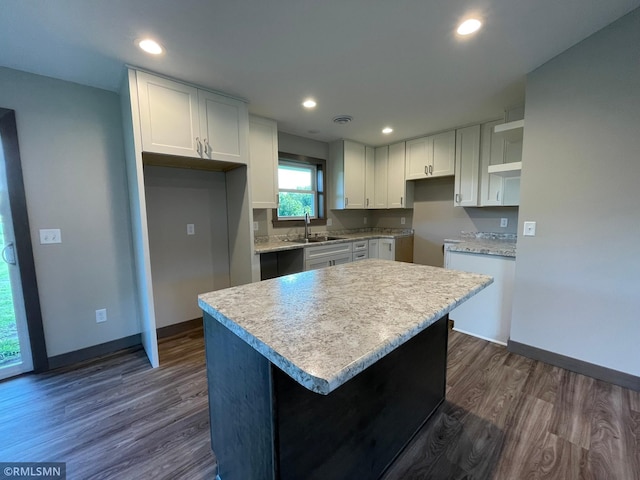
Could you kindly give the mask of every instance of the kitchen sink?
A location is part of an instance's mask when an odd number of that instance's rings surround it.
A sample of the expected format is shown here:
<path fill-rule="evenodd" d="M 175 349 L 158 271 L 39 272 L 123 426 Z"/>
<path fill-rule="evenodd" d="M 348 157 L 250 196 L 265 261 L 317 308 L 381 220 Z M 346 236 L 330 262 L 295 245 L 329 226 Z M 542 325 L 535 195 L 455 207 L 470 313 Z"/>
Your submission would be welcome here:
<path fill-rule="evenodd" d="M 313 236 L 307 239 L 300 239 L 290 240 L 291 242 L 300 243 L 317 243 L 329 241 L 334 240 L 341 240 L 345 238 L 343 237 L 327 236 Z"/>

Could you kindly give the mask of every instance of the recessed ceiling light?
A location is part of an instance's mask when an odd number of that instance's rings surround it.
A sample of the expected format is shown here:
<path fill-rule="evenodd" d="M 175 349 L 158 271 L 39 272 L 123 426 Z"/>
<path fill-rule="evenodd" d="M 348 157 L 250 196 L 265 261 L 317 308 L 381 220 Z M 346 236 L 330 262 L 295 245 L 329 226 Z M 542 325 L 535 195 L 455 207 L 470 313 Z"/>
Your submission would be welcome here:
<path fill-rule="evenodd" d="M 390 127 L 386 127 L 382 129 L 382 133 L 385 134 L 389 134 L 393 132 L 393 129 Z"/>
<path fill-rule="evenodd" d="M 157 42 L 151 39 L 142 39 L 137 41 L 138 46 L 144 51 L 154 55 L 158 55 L 164 52 L 163 47 Z"/>
<path fill-rule="evenodd" d="M 456 32 L 460 35 L 468 35 L 473 33 L 480 29 L 482 24 L 479 20 L 471 18 L 466 20 L 459 25 Z"/>
<path fill-rule="evenodd" d="M 306 108 L 310 109 L 316 107 L 317 104 L 315 100 L 309 98 L 304 101 L 302 105 Z"/>

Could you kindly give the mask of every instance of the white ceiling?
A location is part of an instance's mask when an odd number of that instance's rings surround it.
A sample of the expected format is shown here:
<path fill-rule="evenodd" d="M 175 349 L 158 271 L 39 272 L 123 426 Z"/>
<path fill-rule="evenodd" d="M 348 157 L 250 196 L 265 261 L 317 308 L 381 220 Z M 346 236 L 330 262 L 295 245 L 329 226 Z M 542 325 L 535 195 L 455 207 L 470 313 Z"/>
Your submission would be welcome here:
<path fill-rule="evenodd" d="M 505 107 L 523 103 L 525 74 L 640 5 L 640 0 L 402 0 L 387 2 L 369 0 L 0 0 L 0 65 L 115 91 L 119 89 L 125 63 L 248 99 L 250 112 L 276 119 L 282 131 L 325 141 L 346 137 L 375 146 L 500 116 Z M 484 28 L 474 36 L 463 41 L 453 33 L 458 21 L 471 14 L 482 16 Z M 162 57 L 151 58 L 134 47 L 134 39 L 149 35 L 155 37 L 168 49 Z M 346 126 L 335 125 L 331 119 L 339 114 L 351 114 L 355 120 Z M 318 99 L 318 108 L 306 112 L 300 104 L 307 95 Z M 381 129 L 388 124 L 396 130 L 390 136 L 381 135 Z"/>

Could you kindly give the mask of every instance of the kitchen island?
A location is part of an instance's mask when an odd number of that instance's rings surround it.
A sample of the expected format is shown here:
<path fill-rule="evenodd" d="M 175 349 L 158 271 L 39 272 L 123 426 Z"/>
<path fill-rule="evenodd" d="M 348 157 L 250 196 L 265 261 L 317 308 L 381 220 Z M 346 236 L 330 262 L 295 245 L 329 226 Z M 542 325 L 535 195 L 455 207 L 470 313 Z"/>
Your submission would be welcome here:
<path fill-rule="evenodd" d="M 446 365 L 448 312 L 491 283 L 491 277 L 407 263 L 378 260 L 364 261 L 296 274 L 200 295 L 199 303 L 204 315 L 212 447 L 218 460 L 221 480 L 378 478 L 444 399 Z"/>

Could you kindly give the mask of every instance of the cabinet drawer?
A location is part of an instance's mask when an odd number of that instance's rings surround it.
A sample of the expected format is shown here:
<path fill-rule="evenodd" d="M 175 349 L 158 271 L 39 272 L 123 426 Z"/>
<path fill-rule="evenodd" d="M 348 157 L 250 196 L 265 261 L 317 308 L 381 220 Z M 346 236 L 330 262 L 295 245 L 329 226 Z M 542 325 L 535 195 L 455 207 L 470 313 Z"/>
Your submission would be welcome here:
<path fill-rule="evenodd" d="M 364 240 L 362 241 L 357 241 L 353 242 L 353 252 L 366 251 L 368 250 L 368 240 Z"/>
<path fill-rule="evenodd" d="M 352 252 L 352 242 L 347 242 L 338 244 L 309 247 L 305 248 L 305 260 L 310 260 L 320 258 L 326 256 L 332 256 L 337 254 L 350 253 Z"/>
<path fill-rule="evenodd" d="M 357 252 L 354 252 L 353 255 L 353 261 L 363 260 L 368 258 L 368 252 L 364 251 L 365 252 L 361 251 Z"/>

